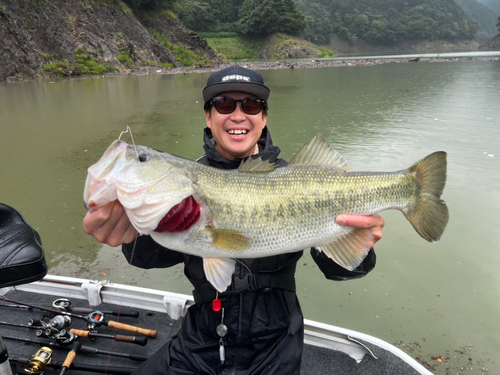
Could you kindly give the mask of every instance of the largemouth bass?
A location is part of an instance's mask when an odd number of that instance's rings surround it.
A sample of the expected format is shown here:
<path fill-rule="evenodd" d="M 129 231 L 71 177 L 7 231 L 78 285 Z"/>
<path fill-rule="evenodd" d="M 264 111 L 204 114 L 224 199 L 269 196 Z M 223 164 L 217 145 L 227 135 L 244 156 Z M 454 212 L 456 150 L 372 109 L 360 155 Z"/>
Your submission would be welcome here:
<path fill-rule="evenodd" d="M 391 209 L 399 209 L 423 238 L 430 242 L 439 240 L 448 222 L 448 209 L 441 197 L 446 182 L 446 152 L 433 153 L 407 169 L 392 173 L 369 172 L 348 172 L 350 166 L 346 159 L 333 149 L 321 135 L 316 135 L 309 143 L 305 144 L 286 167 L 278 168 L 267 161 L 249 158 L 236 170 L 222 170 L 143 146 L 133 146 L 119 140 L 112 143 L 98 162 L 89 168 L 84 194 L 84 202 L 91 211 L 118 198 L 132 224 L 140 234 L 148 234 L 158 243 L 167 248 L 203 257 L 206 277 L 219 292 L 225 291 L 231 282 L 236 258 L 256 258 L 298 251 L 312 247 L 324 252 L 333 260 L 348 270 L 354 270 L 368 254 L 372 234 L 367 230 L 341 226 L 334 219 L 341 214 L 359 214 L 368 215 Z M 200 206 L 184 230 L 171 232 L 162 225 L 164 217 L 187 198 Z"/>

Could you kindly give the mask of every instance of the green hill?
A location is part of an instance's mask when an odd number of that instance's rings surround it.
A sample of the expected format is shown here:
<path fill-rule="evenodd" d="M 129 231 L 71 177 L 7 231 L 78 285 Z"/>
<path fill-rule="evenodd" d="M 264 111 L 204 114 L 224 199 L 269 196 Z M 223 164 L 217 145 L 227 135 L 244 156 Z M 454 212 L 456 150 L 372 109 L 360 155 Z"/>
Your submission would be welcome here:
<path fill-rule="evenodd" d="M 455 0 L 469 17 L 480 25 L 480 29 L 477 35 L 477 42 L 483 43 L 490 39 L 497 34 L 497 30 L 496 26 L 497 18 L 492 12 L 492 10 L 483 4 L 476 0 Z"/>
<path fill-rule="evenodd" d="M 301 35 L 307 40 L 317 44 L 327 44 L 332 34 L 337 34 L 351 42 L 359 39 L 372 43 L 389 45 L 407 41 L 442 40 L 450 41 L 467 40 L 474 40 L 480 24 L 471 20 L 458 4 L 453 0 L 224 0 L 185 0 L 176 2 L 176 12 L 179 18 L 187 27 L 199 32 L 234 32 L 239 34 L 265 36 L 278 32 L 282 32 L 292 35 Z M 485 20 L 485 26 L 490 21 Z"/>
<path fill-rule="evenodd" d="M 496 0 L 477 0 L 480 2 L 489 8 L 489 9 L 493 10 L 494 13 L 497 17 L 500 16 L 500 1 Z"/>
<path fill-rule="evenodd" d="M 340 0 L 297 0 L 298 7 L 305 14 L 307 26 L 303 32 L 304 38 L 321 43 L 327 43 L 330 34 L 334 33 L 349 41 L 354 42 L 359 39 L 372 43 L 390 45 L 407 41 L 440 40 L 453 41 L 474 39 L 479 28 L 479 24 L 471 20 L 454 0 L 358 0 L 354 1 Z"/>

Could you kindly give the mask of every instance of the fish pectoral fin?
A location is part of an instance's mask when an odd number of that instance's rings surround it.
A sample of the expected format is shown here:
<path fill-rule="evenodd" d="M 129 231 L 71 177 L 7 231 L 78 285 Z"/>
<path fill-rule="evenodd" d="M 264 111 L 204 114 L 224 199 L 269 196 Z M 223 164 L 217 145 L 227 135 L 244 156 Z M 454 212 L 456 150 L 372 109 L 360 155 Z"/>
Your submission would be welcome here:
<path fill-rule="evenodd" d="M 350 164 L 341 154 L 334 150 L 331 146 L 321 134 L 317 134 L 297 152 L 288 165 L 312 165 L 333 167 L 341 173 L 346 172 L 350 169 Z"/>
<path fill-rule="evenodd" d="M 229 253 L 237 253 L 243 250 L 248 247 L 250 241 L 248 237 L 243 234 L 239 232 L 227 229 L 222 229 L 206 228 L 204 229 L 211 241 L 211 244 L 216 247 Z"/>
<path fill-rule="evenodd" d="M 213 285 L 215 289 L 222 293 L 228 288 L 232 281 L 232 276 L 235 269 L 235 265 L 236 261 L 231 258 L 222 258 L 213 257 L 209 258 L 203 258 L 204 270 L 206 276 L 208 281 Z"/>
<path fill-rule="evenodd" d="M 355 229 L 331 243 L 326 244 L 315 248 L 322 251 L 331 259 L 343 267 L 351 271 L 359 266 L 367 255 L 373 243 L 373 236 L 369 230 L 365 229 L 355 228 Z"/>

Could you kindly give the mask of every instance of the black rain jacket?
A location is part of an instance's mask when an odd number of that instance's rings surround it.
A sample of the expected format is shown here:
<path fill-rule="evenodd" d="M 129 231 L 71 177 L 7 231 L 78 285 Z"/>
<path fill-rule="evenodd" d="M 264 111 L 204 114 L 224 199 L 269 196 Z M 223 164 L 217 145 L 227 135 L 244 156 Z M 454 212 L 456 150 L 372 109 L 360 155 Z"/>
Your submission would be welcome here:
<path fill-rule="evenodd" d="M 133 375 L 200 374 L 236 374 L 240 375 L 275 374 L 295 375 L 300 373 L 301 357 L 303 348 L 304 330 L 303 316 L 295 291 L 294 277 L 297 261 L 303 256 L 303 251 L 262 258 L 238 260 L 229 291 L 218 295 L 224 310 L 224 322 L 229 332 L 221 339 L 215 330 L 222 320 L 222 310 L 217 312 L 212 309 L 212 302 L 216 297 L 216 292 L 205 277 L 202 258 L 167 249 L 154 242 L 149 236 L 139 236 L 136 242 L 133 261 L 130 259 L 134 243 L 123 245 L 122 250 L 130 264 L 143 268 L 165 268 L 184 262 L 184 273 L 195 288 L 193 294 L 197 303 L 189 308 L 180 331 L 152 357 L 135 371 Z M 313 248 L 311 252 L 313 259 L 327 278 L 333 280 L 348 280 L 363 277 L 374 268 L 376 259 L 373 248 L 358 268 L 353 271 L 346 270 L 330 259 L 323 253 Z M 240 165 L 241 159 L 229 160 L 221 156 L 216 149 L 210 129 L 206 128 L 204 134 L 204 147 L 206 154 L 197 161 L 201 163 L 224 169 L 235 169 Z M 258 143 L 260 152 L 251 158 L 261 157 L 282 167 L 289 163 L 279 158 L 280 149 L 273 145 L 269 131 L 266 126 Z M 221 363 L 219 350 L 223 343 L 226 359 Z"/>

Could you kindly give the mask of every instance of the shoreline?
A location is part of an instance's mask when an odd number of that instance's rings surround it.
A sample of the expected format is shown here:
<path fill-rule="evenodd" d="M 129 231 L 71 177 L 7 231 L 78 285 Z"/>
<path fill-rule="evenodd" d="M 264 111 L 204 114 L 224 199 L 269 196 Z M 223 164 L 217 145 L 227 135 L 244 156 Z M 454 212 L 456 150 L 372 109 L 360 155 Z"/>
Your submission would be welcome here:
<path fill-rule="evenodd" d="M 169 75 L 195 73 L 205 73 L 214 72 L 227 67 L 234 66 L 242 66 L 254 70 L 298 69 L 358 66 L 369 66 L 385 64 L 403 63 L 450 62 L 489 61 L 500 61 L 500 56 L 493 56 L 491 57 L 458 57 L 444 58 L 446 57 L 434 58 L 421 57 L 413 58 L 364 58 L 330 60 L 324 59 L 297 60 L 289 61 L 284 60 L 276 61 L 259 61 L 233 62 L 225 64 L 220 64 L 203 67 L 199 66 L 195 67 L 191 66 L 187 66 L 172 68 L 142 67 L 135 70 L 130 70 L 118 73 L 111 73 L 104 75 L 91 75 L 68 77 L 58 77 L 52 74 L 47 73 L 40 77 L 9 77 L 3 83 L 29 82 L 38 81 L 59 81 L 129 76 L 133 75 L 138 76 L 156 74 L 160 75 L 162 74 Z"/>
<path fill-rule="evenodd" d="M 218 64 L 217 66 L 203 67 L 185 67 L 171 68 L 156 74 L 172 74 L 195 73 L 200 73 L 216 71 L 228 67 L 237 65 L 246 67 L 253 70 L 297 69 L 312 68 L 338 67 L 353 66 L 369 66 L 393 63 L 412 63 L 435 62 L 454 62 L 477 61 L 500 61 L 500 55 L 493 57 L 465 57 L 443 58 L 375 58 L 364 58 L 331 60 L 312 59 L 309 61 L 296 60 L 292 61 L 262 61 L 234 62 L 226 64 Z"/>

